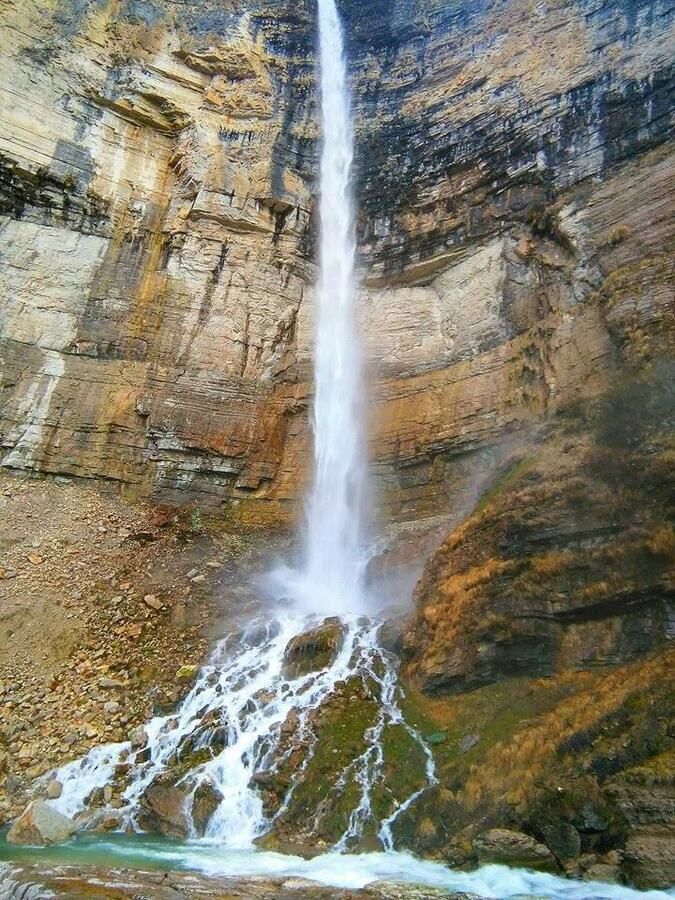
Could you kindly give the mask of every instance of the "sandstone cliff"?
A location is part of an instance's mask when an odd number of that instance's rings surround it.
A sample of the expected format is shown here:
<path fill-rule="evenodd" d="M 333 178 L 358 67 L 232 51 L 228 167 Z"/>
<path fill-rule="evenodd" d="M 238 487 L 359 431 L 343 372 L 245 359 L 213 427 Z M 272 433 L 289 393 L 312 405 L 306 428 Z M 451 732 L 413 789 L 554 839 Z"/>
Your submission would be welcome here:
<path fill-rule="evenodd" d="M 164 1 L 14 3 L 2 2 L 2 83 L 0 282 L 2 286 L 2 465 L 112 480 L 140 495 L 255 502 L 253 515 L 277 518 L 296 500 L 306 472 L 316 143 L 312 4 L 252 1 L 177 6 Z M 668 140 L 672 5 L 667 2 L 535 2 L 409 3 L 343 3 L 356 95 L 364 325 L 373 374 L 372 455 L 380 500 L 389 517 L 409 518 L 446 509 L 458 501 L 468 473 L 493 469 L 503 435 L 603 384 L 628 354 L 631 365 L 663 350 L 669 323 L 669 207 L 672 176 Z"/>

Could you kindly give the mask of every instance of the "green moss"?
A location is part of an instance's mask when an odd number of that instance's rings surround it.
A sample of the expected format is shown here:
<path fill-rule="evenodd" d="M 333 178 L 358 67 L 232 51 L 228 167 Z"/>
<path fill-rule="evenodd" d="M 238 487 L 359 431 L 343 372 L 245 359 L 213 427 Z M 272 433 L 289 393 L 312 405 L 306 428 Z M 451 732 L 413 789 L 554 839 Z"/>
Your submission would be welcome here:
<path fill-rule="evenodd" d="M 425 734 L 443 731 L 447 735 L 444 742 L 430 745 L 442 782 L 455 790 L 460 789 L 473 764 L 482 762 L 497 744 L 506 743 L 531 720 L 553 709 L 567 694 L 567 688 L 556 681 L 532 681 L 522 678 L 486 686 L 465 694 L 457 695 L 438 702 L 429 702 L 411 689 L 402 703 L 406 720 Z M 479 740 L 463 752 L 461 743 L 469 735 L 476 735 Z"/>
<path fill-rule="evenodd" d="M 373 793 L 372 806 L 375 817 L 380 821 L 388 816 L 413 793 L 424 786 L 426 779 L 425 769 L 426 757 L 422 748 L 402 724 L 388 726 L 383 730 L 381 743 L 383 752 L 384 764 L 383 771 L 384 777 L 382 783 L 376 785 Z"/>
<path fill-rule="evenodd" d="M 317 737 L 308 763 L 295 789 L 290 806 L 283 818 L 282 827 L 291 826 L 308 829 L 317 816 L 316 826 L 319 837 L 331 842 L 337 840 L 347 827 L 350 812 L 358 802 L 359 788 L 351 777 L 341 792 L 335 792 L 335 785 L 344 769 L 366 749 L 365 731 L 376 721 L 377 705 L 373 700 L 362 698 L 363 685 L 360 679 L 353 678 L 348 681 L 342 694 L 333 698 L 324 706 L 314 727 Z"/>
<path fill-rule="evenodd" d="M 646 786 L 666 785 L 671 787 L 675 782 L 675 746 L 647 760 L 640 765 L 632 767 L 622 773 L 621 780 L 631 784 Z"/>

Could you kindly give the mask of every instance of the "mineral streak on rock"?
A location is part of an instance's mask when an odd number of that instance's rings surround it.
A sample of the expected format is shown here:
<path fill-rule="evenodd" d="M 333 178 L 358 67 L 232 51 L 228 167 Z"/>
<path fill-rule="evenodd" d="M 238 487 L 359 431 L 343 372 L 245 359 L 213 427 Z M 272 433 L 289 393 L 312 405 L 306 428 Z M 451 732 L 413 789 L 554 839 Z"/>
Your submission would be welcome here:
<path fill-rule="evenodd" d="M 315 109 L 313 13 L 309 5 L 236 0 L 230 6 L 116 3 L 74 5 L 68 1 L 48 7 L 33 2 L 3 9 L 0 69 L 9 94 L 0 141 L 0 289 L 3 299 L 0 463 L 10 467 L 112 480 L 136 495 L 214 502 L 237 498 L 257 518 L 279 519 L 293 507 L 306 479 L 317 139 Z M 672 162 L 667 152 L 671 6 L 666 2 L 603 4 L 510 2 L 386 4 L 348 1 L 343 5 L 355 91 L 361 258 L 366 277 L 360 309 L 373 371 L 375 399 L 371 448 L 380 500 L 389 515 L 408 518 L 461 502 L 462 471 L 491 467 L 502 436 L 602 385 L 624 356 L 638 352 L 626 335 L 639 328 L 641 355 L 662 350 L 670 326 Z"/>

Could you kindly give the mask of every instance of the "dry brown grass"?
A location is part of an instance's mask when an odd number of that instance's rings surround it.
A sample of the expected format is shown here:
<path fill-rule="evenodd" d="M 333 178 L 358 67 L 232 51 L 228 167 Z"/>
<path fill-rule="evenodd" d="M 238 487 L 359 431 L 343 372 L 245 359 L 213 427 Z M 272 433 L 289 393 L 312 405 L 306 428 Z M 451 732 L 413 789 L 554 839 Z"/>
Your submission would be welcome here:
<path fill-rule="evenodd" d="M 593 603 L 602 599 L 633 590 L 635 586 L 634 582 L 628 578 L 624 572 L 610 577 L 591 582 L 586 585 L 577 593 L 580 600 Z"/>
<path fill-rule="evenodd" d="M 425 622 L 436 629 L 436 640 L 441 639 L 444 644 L 454 640 L 477 624 L 477 618 L 475 605 L 478 599 L 479 589 L 497 576 L 513 568 L 514 562 L 491 558 L 461 573 L 451 575 L 437 585 L 437 602 L 425 607 L 422 614 Z"/>
<path fill-rule="evenodd" d="M 670 525 L 665 524 L 656 528 L 649 536 L 646 543 L 649 550 L 652 554 L 666 558 L 671 562 L 675 562 L 675 530 Z"/>
<path fill-rule="evenodd" d="M 473 766 L 463 789 L 463 800 L 470 810 L 482 805 L 495 809 L 504 799 L 521 812 L 534 797 L 547 772 L 554 771 L 553 759 L 559 746 L 572 735 L 585 731 L 622 704 L 638 684 L 643 691 L 652 684 L 674 679 L 675 648 L 671 648 L 657 657 L 617 669 L 607 676 L 585 673 L 588 686 L 558 704 L 555 709 L 513 736 L 508 743 L 498 743 L 487 755 L 483 762 Z"/>
<path fill-rule="evenodd" d="M 632 233 L 630 227 L 624 224 L 617 225 L 610 229 L 601 240 L 600 247 L 605 247 L 610 248 L 616 246 L 629 238 Z"/>
<path fill-rule="evenodd" d="M 568 552 L 561 552 L 554 551 L 538 556 L 532 558 L 530 562 L 530 572 L 538 576 L 545 577 L 553 577 L 559 574 L 570 566 L 574 559 L 573 555 Z"/>

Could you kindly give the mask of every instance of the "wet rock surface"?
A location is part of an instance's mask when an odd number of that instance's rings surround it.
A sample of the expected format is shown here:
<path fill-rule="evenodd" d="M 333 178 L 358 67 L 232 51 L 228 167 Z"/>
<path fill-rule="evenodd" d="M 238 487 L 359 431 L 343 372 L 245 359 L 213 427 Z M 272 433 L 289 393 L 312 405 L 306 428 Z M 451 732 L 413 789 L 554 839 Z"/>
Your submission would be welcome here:
<path fill-rule="evenodd" d="M 432 900 L 481 900 L 472 895 L 413 885 L 390 882 L 377 882 L 360 890 L 332 888 L 300 877 L 270 878 L 250 876 L 244 879 L 215 877 L 211 878 L 185 873 L 147 872 L 131 869 L 100 869 L 96 868 L 40 865 L 31 866 L 7 865 L 0 863 L 0 896 L 7 899 L 38 900 L 49 890 L 51 896 L 66 897 L 70 900 L 89 900 L 98 890 L 111 900 L 122 900 L 146 895 L 159 900 L 208 900 L 212 898 L 248 898 L 262 900 L 354 900 L 362 898 L 382 898 L 386 900 Z"/>
<path fill-rule="evenodd" d="M 344 642 L 345 626 L 336 618 L 324 620 L 320 626 L 293 639 L 287 647 L 284 658 L 284 669 L 283 673 L 286 677 L 295 678 L 327 667 L 333 662 L 340 651 Z"/>

